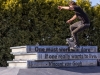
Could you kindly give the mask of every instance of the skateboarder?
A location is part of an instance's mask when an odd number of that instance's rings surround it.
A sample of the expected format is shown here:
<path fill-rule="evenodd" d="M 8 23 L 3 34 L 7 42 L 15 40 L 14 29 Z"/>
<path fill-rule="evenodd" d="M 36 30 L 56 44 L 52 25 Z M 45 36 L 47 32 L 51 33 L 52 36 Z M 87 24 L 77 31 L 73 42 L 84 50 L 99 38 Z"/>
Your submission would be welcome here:
<path fill-rule="evenodd" d="M 76 2 L 72 1 L 70 1 L 69 4 L 69 6 L 58 6 L 59 11 L 60 10 L 64 9 L 67 10 L 71 10 L 75 12 L 75 15 L 65 23 L 69 23 L 69 24 L 74 20 L 77 18 L 79 19 L 79 21 L 71 25 L 70 24 L 71 37 L 74 41 L 75 44 L 73 48 L 75 48 L 79 47 L 79 45 L 77 37 L 77 33 L 89 27 L 90 26 L 90 22 L 88 17 L 86 13 L 82 10 L 82 8 L 77 5 Z"/>

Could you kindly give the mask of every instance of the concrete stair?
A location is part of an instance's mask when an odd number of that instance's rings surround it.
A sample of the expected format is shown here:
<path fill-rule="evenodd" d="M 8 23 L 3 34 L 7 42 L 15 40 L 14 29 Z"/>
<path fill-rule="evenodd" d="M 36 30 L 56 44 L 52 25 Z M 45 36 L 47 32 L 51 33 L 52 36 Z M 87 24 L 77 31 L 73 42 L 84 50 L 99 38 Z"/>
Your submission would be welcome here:
<path fill-rule="evenodd" d="M 74 60 L 83 59 L 100 59 L 100 53 L 16 53 L 12 54 L 16 57 L 15 58 L 14 60 L 69 60 L 76 59 Z"/>
<path fill-rule="evenodd" d="M 13 51 L 10 53 L 14 55 L 14 57 L 13 61 L 7 61 L 8 65 L 9 63 L 8 67 L 13 68 L 37 68 L 42 67 L 40 68 L 47 67 L 45 68 L 51 67 L 49 68 L 64 67 L 75 67 L 90 66 L 97 66 L 97 60 L 100 59 L 100 53 L 98 53 L 98 49 L 97 46 L 81 46 L 79 50 L 78 48 L 77 51 L 70 51 L 68 46 L 19 46 L 15 47 L 11 47 L 10 49 Z"/>
<path fill-rule="evenodd" d="M 14 68 L 13 67 L 17 68 L 15 67 L 19 68 L 20 65 L 20 68 L 61 68 L 72 67 L 76 67 L 89 66 L 97 66 L 97 60 L 72 60 L 58 61 L 34 61 L 30 60 L 24 61 L 15 60 L 13 61 L 8 61 L 9 65 L 9 67 L 10 67 Z"/>
<path fill-rule="evenodd" d="M 59 53 L 70 52 L 72 51 L 70 51 L 68 46 L 34 46 L 28 45 L 26 46 L 22 46 L 10 47 L 10 48 L 12 51 L 12 53 L 18 52 L 31 53 L 38 53 L 36 52 L 41 53 Z M 83 52 L 98 52 L 98 47 L 96 46 L 80 46 L 80 50 L 78 51 Z"/>

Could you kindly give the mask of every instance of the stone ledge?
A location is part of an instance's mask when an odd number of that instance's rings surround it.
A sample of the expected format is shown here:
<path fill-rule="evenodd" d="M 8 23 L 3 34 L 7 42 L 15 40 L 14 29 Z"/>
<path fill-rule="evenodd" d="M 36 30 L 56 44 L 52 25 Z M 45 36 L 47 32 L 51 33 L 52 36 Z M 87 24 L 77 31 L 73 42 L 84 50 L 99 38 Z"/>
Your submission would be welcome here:
<path fill-rule="evenodd" d="M 76 67 L 89 66 L 97 66 L 97 60 L 66 60 L 64 61 L 10 61 L 6 62 L 9 63 L 9 67 L 13 67 L 11 68 L 15 67 L 20 68 L 41 68 L 46 67 L 44 68 L 48 67 L 46 68 L 52 67 L 50 68 L 64 67 Z"/>
<path fill-rule="evenodd" d="M 46 52 L 44 53 L 48 52 L 46 53 L 50 52 L 53 53 L 51 52 L 55 53 L 53 52 L 58 53 L 56 52 L 61 53 L 66 52 L 70 52 L 69 47 L 67 46 L 59 46 L 61 45 L 55 46 L 32 46 L 28 45 L 26 46 L 21 46 L 11 47 L 9 48 L 13 51 L 11 52 L 24 52 L 28 53 L 41 52 Z M 80 46 L 80 49 L 76 51 L 87 52 L 98 52 L 98 50 L 97 46 Z"/>
<path fill-rule="evenodd" d="M 14 56 L 15 54 L 15 60 L 66 60 L 79 59 L 100 59 L 100 53 L 17 53 L 19 54 L 15 53 Z"/>

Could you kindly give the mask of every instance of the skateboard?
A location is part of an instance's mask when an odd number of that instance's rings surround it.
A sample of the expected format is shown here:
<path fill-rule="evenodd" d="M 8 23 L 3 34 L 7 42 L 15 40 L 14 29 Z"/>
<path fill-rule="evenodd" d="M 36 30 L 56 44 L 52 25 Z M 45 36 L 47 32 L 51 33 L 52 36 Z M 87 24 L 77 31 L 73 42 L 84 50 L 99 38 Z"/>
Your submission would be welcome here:
<path fill-rule="evenodd" d="M 66 44 L 70 45 L 69 46 L 69 50 L 71 50 L 72 52 L 72 50 L 76 51 L 76 48 L 74 47 L 75 45 L 74 40 L 71 38 L 67 38 L 66 40 Z"/>

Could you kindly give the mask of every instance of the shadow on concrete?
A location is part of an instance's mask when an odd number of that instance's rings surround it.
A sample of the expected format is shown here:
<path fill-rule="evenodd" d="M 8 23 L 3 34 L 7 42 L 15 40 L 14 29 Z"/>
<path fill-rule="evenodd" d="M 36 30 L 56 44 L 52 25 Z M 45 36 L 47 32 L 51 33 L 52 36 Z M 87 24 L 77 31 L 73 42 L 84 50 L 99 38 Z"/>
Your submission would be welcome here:
<path fill-rule="evenodd" d="M 69 68 L 38 68 L 24 69 L 20 69 L 18 75 L 85 75 L 83 74 L 88 75 L 100 75 L 100 67 L 73 67 Z"/>
<path fill-rule="evenodd" d="M 73 67 L 69 68 L 58 68 L 56 69 L 62 70 L 74 72 L 81 73 L 100 73 L 100 67 Z"/>

